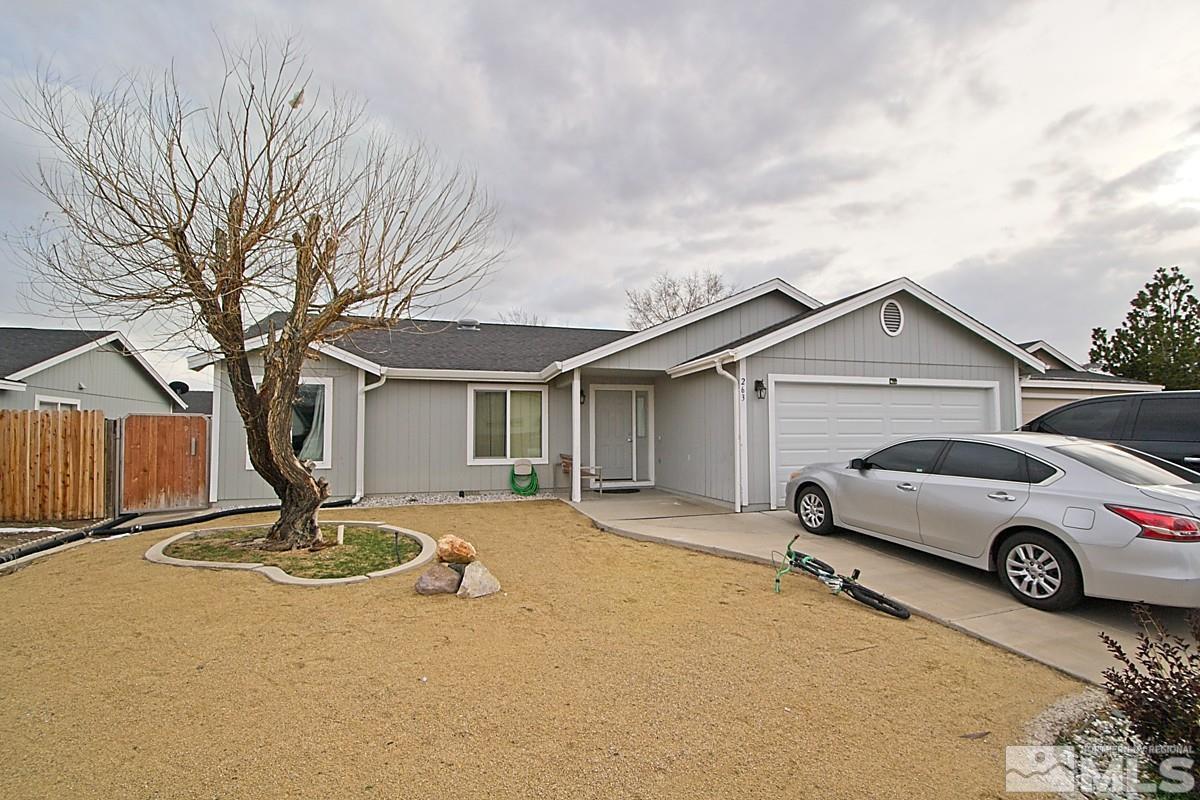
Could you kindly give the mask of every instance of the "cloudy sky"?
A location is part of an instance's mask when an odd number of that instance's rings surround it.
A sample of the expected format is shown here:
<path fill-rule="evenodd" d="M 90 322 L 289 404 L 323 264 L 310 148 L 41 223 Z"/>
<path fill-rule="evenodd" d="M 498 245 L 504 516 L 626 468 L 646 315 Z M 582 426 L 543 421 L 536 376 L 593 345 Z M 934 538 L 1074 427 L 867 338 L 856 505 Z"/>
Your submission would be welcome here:
<path fill-rule="evenodd" d="M 434 144 L 446 158 L 472 164 L 501 207 L 500 226 L 509 241 L 503 266 L 471 311 L 483 319 L 518 306 L 564 325 L 624 326 L 624 289 L 646 284 L 655 273 L 718 270 L 740 287 L 778 275 L 823 301 L 905 274 L 1014 339 L 1043 338 L 1084 359 L 1092 326 L 1118 324 L 1130 298 L 1157 266 L 1177 264 L 1200 280 L 1200 3 L 1006 2 L 657 2 L 302 3 L 266 0 L 200 2 L 8 3 L 0 33 L 0 101 L 47 63 L 85 85 L 130 70 L 159 70 L 170 63 L 199 92 L 217 76 L 215 38 L 290 33 L 302 36 L 316 81 L 365 96 L 377 122 Z M 34 222 L 43 207 L 21 180 L 42 151 L 16 123 L 0 118 L 0 224 L 10 232 Z M 20 300 L 21 268 L 7 254 L 1 266 L 0 323 L 51 324 Z M 189 376 L 176 359 L 155 356 L 173 376 Z"/>

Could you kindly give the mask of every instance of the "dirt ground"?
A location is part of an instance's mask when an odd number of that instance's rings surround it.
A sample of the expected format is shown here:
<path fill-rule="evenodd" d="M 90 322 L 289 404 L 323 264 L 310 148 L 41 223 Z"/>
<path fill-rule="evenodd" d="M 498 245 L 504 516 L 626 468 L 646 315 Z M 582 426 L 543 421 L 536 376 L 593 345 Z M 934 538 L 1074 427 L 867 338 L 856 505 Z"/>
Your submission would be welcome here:
<path fill-rule="evenodd" d="M 317 589 L 277 585 L 256 574 L 185 569 L 147 563 L 140 556 L 169 530 L 81 546 L 0 578 L 0 604 L 9 620 L 0 650 L 4 702 L 0 706 L 0 797 L 211 798 L 320 797 L 666 798 L 671 797 L 994 798 L 1003 796 L 1004 744 L 1018 743 L 1024 721 L 1079 685 L 1050 670 L 921 619 L 893 621 L 799 577 L 773 595 L 770 568 L 602 534 L 562 502 L 547 502 L 327 511 L 322 520 L 371 520 L 470 539 L 504 586 L 503 594 L 476 600 L 413 594 L 415 575 Z M 212 526 L 267 520 L 260 515 L 214 522 Z"/>

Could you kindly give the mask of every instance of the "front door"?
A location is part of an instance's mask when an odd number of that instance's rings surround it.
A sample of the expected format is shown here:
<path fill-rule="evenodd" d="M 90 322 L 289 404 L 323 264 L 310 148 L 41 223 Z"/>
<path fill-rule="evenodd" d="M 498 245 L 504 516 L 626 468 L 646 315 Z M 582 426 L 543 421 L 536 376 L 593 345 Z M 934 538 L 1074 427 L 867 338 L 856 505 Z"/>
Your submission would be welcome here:
<path fill-rule="evenodd" d="M 630 482 L 644 485 L 653 484 L 654 455 L 653 390 L 650 385 L 608 385 L 591 387 L 590 415 L 592 464 L 601 467 L 604 481 Z"/>
<path fill-rule="evenodd" d="M 595 394 L 595 464 L 601 467 L 603 480 L 633 480 L 633 412 L 630 390 L 596 389 Z"/>

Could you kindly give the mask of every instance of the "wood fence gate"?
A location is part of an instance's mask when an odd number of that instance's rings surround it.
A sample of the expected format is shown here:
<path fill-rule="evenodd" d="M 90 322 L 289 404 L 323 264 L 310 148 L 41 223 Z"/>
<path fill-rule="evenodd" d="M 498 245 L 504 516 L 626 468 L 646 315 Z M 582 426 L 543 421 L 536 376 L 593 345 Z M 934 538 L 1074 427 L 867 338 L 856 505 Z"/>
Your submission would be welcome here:
<path fill-rule="evenodd" d="M 105 419 L 101 411 L 28 411 L 0 410 L 0 519 L 25 522 L 95 519 L 105 516 Z"/>
<path fill-rule="evenodd" d="M 208 506 L 208 419 L 201 415 L 130 415 L 121 420 L 119 438 L 121 450 L 120 486 L 117 493 L 120 513 L 139 513 L 196 509 Z"/>

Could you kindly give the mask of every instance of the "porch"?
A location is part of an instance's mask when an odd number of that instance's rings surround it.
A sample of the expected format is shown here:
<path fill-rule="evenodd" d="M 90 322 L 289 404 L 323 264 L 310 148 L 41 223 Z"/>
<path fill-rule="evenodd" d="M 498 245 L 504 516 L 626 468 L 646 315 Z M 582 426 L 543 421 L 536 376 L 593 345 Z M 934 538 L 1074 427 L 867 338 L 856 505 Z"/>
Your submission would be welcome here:
<path fill-rule="evenodd" d="M 641 509 L 651 516 L 676 516 L 687 503 L 734 505 L 735 474 L 734 416 L 736 385 L 713 372 L 674 379 L 656 370 L 583 369 L 561 377 L 553 386 L 560 398 L 553 406 L 570 405 L 570 446 L 552 452 L 552 457 L 570 464 L 568 479 L 571 501 L 577 503 L 599 501 L 597 490 L 642 489 L 638 494 L 617 495 L 632 509 Z M 605 497 L 606 507 L 615 498 Z"/>

